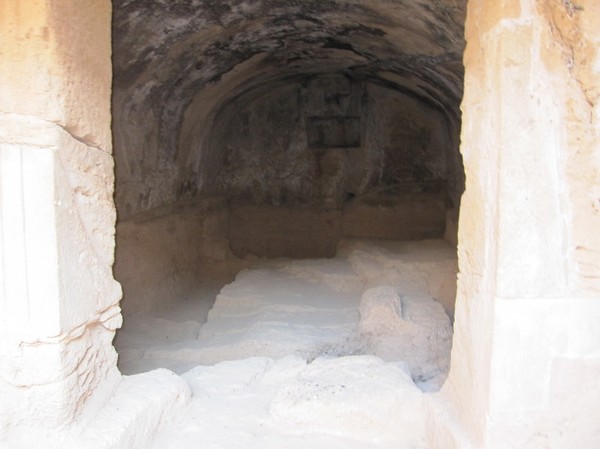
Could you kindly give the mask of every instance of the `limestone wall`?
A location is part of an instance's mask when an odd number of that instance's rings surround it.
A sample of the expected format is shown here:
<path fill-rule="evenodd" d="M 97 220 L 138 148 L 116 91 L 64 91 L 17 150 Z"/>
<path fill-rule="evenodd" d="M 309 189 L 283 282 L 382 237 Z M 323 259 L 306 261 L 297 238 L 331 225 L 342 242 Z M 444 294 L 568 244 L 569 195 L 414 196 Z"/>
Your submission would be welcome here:
<path fill-rule="evenodd" d="M 399 91 L 337 74 L 299 78 L 253 90 L 220 107 L 212 128 L 205 139 L 207 157 L 203 164 L 203 185 L 198 189 L 213 191 L 238 201 L 257 204 L 286 205 L 309 204 L 337 210 L 350 198 L 377 191 L 384 193 L 438 193 L 445 197 L 449 189 L 460 189 L 461 175 L 454 172 L 452 161 L 456 156 L 457 143 L 449 133 L 450 126 L 443 112 L 435 107 Z"/>
<path fill-rule="evenodd" d="M 432 447 L 540 448 L 594 447 L 600 444 L 591 416 L 597 416 L 600 390 L 595 379 L 600 373 L 600 354 L 597 348 L 600 305 L 596 291 L 599 268 L 597 227 L 600 215 L 597 205 L 598 169 L 598 124 L 597 112 L 598 46 L 600 9 L 594 1 L 569 2 L 525 1 L 470 1 L 466 27 L 465 86 L 462 148 L 466 174 L 466 190 L 462 201 L 459 234 L 459 277 L 451 374 L 444 390 L 453 404 L 432 435 Z"/>
<path fill-rule="evenodd" d="M 110 1 L 93 1 L 84 10 L 71 1 L 3 1 L 0 7 L 0 109 L 0 193 L 1 277 L 0 320 L 0 439 L 11 440 L 13 432 L 26 427 L 29 433 L 15 437 L 20 444 L 37 445 L 46 438 L 45 433 L 69 423 L 85 411 L 90 413 L 108 397 L 120 377 L 116 367 L 116 353 L 110 343 L 120 323 L 120 287 L 112 277 L 115 211 L 112 199 L 113 169 L 110 127 L 110 93 L 111 77 L 110 48 Z"/>
<path fill-rule="evenodd" d="M 451 374 L 442 392 L 430 400 L 430 447 L 435 448 L 562 448 L 599 446 L 596 417 L 600 414 L 599 292 L 600 252 L 600 130 L 598 98 L 600 90 L 600 7 L 595 0 L 470 0 L 466 26 L 465 85 L 461 152 L 465 162 L 466 190 L 462 200 L 459 233 L 459 277 Z M 120 288 L 112 276 L 115 218 L 110 126 L 111 52 L 110 38 L 111 2 L 101 0 L 88 1 L 85 6 L 71 0 L 4 0 L 0 5 L 0 285 L 0 441 L 20 447 L 66 447 L 55 437 L 75 421 L 102 424 L 102 432 L 89 431 L 86 445 L 102 447 L 139 447 L 167 414 L 185 402 L 190 393 L 166 372 L 147 376 L 163 385 L 169 396 L 135 393 L 150 398 L 158 411 L 151 413 L 139 400 L 132 414 L 149 418 L 117 425 L 111 419 L 120 401 L 106 402 L 113 392 L 126 392 L 136 381 L 121 383 L 111 342 L 120 321 Z M 171 213 L 147 222 L 124 222 L 123 236 L 140 244 L 122 259 L 127 271 L 137 264 L 144 275 L 167 278 L 171 266 L 193 266 L 200 258 L 198 248 L 228 266 L 222 226 L 226 221 L 218 207 L 199 221 L 193 208 L 184 213 L 176 207 L 201 191 L 203 169 L 219 167 L 226 152 L 205 152 L 204 142 L 221 108 L 252 89 L 279 86 L 297 76 L 343 72 L 411 94 L 438 107 L 450 125 L 446 136 L 456 143 L 462 73 L 461 67 L 463 2 L 399 1 L 372 2 L 311 2 L 290 11 L 288 2 L 258 2 L 220 10 L 207 1 L 195 10 L 162 6 L 161 14 L 139 13 L 143 2 L 127 2 L 113 20 L 114 29 L 122 33 L 113 101 L 119 182 L 117 196 L 124 218 L 165 204 Z M 335 203 L 340 193 L 356 194 L 366 178 L 349 172 L 343 190 L 322 192 Z M 195 273 L 186 269 L 176 272 L 181 295 L 189 291 Z M 337 157 L 325 155 L 319 170 L 336 175 Z M 325 136 L 307 133 L 315 147 L 336 145 Z M 150 290 L 138 280 L 130 284 L 142 295 Z M 270 200 L 281 198 L 267 189 L 257 190 Z M 313 130 L 337 124 L 315 120 Z M 177 261 L 186 242 L 196 243 Z M 146 263 L 158 254 L 162 264 Z M 351 131 L 344 144 L 356 141 Z"/>
<path fill-rule="evenodd" d="M 225 202 L 216 198 L 192 203 L 178 209 L 156 210 L 119 223 L 117 227 L 117 246 L 115 268 L 115 276 L 123 286 L 123 299 L 121 304 L 125 317 L 138 312 L 149 312 L 158 306 L 181 300 L 197 298 L 203 290 L 218 288 L 231 281 L 243 265 L 242 261 L 232 255 L 226 233 L 229 225 L 229 211 Z"/>
<path fill-rule="evenodd" d="M 418 240 L 424 238 L 442 238 L 445 222 L 445 202 L 436 194 L 410 194 L 402 196 L 391 195 L 385 199 L 378 195 L 351 202 L 342 209 L 326 209 L 316 206 L 276 206 L 265 204 L 232 203 L 222 197 L 191 201 L 176 207 L 159 208 L 118 222 L 116 238 L 117 247 L 114 274 L 123 287 L 123 299 L 121 304 L 125 317 L 138 312 L 151 311 L 157 307 L 176 301 L 197 298 L 202 291 L 217 288 L 231 281 L 240 269 L 248 264 L 246 257 L 276 258 L 280 257 L 303 258 L 334 257 L 339 242 L 344 238 L 379 238 L 389 240 Z"/>

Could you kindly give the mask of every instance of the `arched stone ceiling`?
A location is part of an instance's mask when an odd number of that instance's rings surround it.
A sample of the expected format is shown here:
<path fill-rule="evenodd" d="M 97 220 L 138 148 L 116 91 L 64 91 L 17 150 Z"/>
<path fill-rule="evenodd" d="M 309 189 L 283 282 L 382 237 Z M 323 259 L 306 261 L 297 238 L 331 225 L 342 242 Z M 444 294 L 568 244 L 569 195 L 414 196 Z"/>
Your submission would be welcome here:
<path fill-rule="evenodd" d="M 400 90 L 443 111 L 457 135 L 460 124 L 459 104 L 462 96 L 465 0 L 261 0 L 114 0 L 113 5 L 113 126 L 117 176 L 117 205 L 122 216 L 175 201 L 178 183 L 187 182 L 200 170 L 202 139 L 218 109 L 243 92 L 311 74 L 341 72 Z"/>

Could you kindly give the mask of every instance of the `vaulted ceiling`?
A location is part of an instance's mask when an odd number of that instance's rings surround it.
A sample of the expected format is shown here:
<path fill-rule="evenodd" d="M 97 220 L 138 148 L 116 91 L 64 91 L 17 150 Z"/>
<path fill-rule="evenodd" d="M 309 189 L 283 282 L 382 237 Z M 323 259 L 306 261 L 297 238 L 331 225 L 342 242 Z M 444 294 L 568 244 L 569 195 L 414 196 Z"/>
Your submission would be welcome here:
<path fill-rule="evenodd" d="M 202 139 L 219 109 L 244 93 L 254 89 L 280 85 L 295 79 L 321 73 L 343 73 L 398 90 L 443 112 L 449 124 L 458 134 L 463 80 L 462 56 L 464 47 L 463 30 L 467 0 L 222 0 L 114 0 L 113 5 L 113 129 L 117 176 L 117 205 L 122 216 L 177 200 L 177 186 L 192 179 L 201 185 Z"/>

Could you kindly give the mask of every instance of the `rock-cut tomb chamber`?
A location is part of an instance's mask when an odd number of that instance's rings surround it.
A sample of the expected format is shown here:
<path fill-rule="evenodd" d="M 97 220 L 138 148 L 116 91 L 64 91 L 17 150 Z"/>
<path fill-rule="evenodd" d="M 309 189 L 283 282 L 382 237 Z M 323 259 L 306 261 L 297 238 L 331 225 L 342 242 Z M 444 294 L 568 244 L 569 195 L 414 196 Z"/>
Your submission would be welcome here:
<path fill-rule="evenodd" d="M 237 358 L 255 355 L 286 359 L 267 368 L 255 361 L 254 369 L 271 375 L 301 368 L 282 356 L 291 351 L 316 365 L 281 388 L 269 407 L 271 415 L 309 428 L 302 394 L 322 394 L 310 387 L 338 371 L 351 377 L 359 372 L 345 357 L 335 366 L 330 356 L 355 356 L 381 379 L 373 396 L 392 401 L 410 381 L 438 391 L 416 396 L 420 417 L 399 414 L 423 436 L 416 444 L 426 448 L 593 447 L 600 442 L 594 418 L 599 405 L 600 234 L 599 81 L 600 7 L 590 0 L 284 1 L 223 1 L 95 0 L 85 9 L 71 0 L 45 2 L 8 0 L 1 6 L 0 85 L 2 295 L 0 309 L 0 439 L 12 447 L 33 447 L 41 441 L 60 447 L 143 448 L 175 416 L 207 387 L 200 381 L 207 372 L 192 370 L 182 378 L 165 369 L 122 376 L 113 344 L 114 333 L 124 374 L 164 366 L 185 372 L 189 361 L 220 362 L 224 346 Z M 386 369 L 360 354 L 387 356 L 401 345 L 392 313 L 402 317 L 445 316 L 455 334 L 442 337 L 445 367 L 441 374 L 421 359 L 407 361 L 413 378 Z M 315 337 L 301 317 L 310 315 L 319 331 L 349 327 L 369 335 L 386 328 L 387 338 L 356 343 L 352 332 L 343 334 L 343 342 L 315 340 L 307 348 L 283 331 L 284 309 L 294 317 L 289 327 Z M 203 333 L 224 341 L 251 316 L 269 318 L 250 323 L 263 337 L 246 333 L 234 344 L 196 348 L 187 343 Z M 348 406 L 354 417 L 372 418 L 368 396 Z M 284 308 L 271 300 L 288 293 L 297 298 Z M 284 345 L 261 352 L 269 338 L 284 338 Z M 413 300 L 424 297 L 439 305 L 419 310 Z M 244 315 L 233 307 L 246 297 L 253 304 Z M 194 311 L 209 318 L 205 325 L 188 320 Z M 391 429 L 375 419 L 374 431 L 384 435 Z M 162 341 L 149 349 L 143 340 L 147 335 Z M 341 414 L 342 427 L 357 428 Z M 209 314 L 211 300 L 226 283 Z M 341 298 L 351 297 L 352 307 L 344 307 Z M 316 410 L 327 416 L 336 408 Z"/>
<path fill-rule="evenodd" d="M 326 276 L 335 289 L 357 293 L 381 283 L 395 284 L 403 293 L 422 294 L 442 302 L 451 317 L 454 310 L 456 263 L 450 248 L 455 246 L 459 205 L 464 186 L 464 173 L 459 149 L 460 103 L 462 96 L 465 4 L 460 2 L 435 8 L 427 4 L 309 2 L 301 4 L 273 3 L 173 5 L 161 8 L 152 2 L 125 2 L 115 5 L 113 20 L 113 131 L 116 168 L 117 244 L 115 277 L 123 285 L 125 326 L 116 338 L 123 371 L 128 372 L 129 359 L 140 352 L 131 334 L 140 329 L 154 327 L 159 340 L 170 343 L 194 335 L 197 329 L 188 322 L 188 336 L 177 323 L 163 322 L 165 303 L 203 301 L 255 260 L 331 258 L 357 240 L 440 240 L 424 246 L 404 245 L 404 261 L 384 260 L 394 249 L 365 250 L 347 248 L 346 266 L 316 266 L 303 277 Z M 188 364 L 228 359 L 223 346 L 221 356 L 204 357 L 186 347 Z M 261 350 L 249 348 L 233 356 L 282 355 L 294 348 Z M 146 359 L 165 359 L 167 348 L 143 353 Z M 203 324 L 202 307 L 196 304 L 196 321 Z M 154 317 L 152 324 L 142 322 L 149 312 Z M 254 346 L 274 346 L 269 340 Z M 237 333 L 241 324 L 230 320 Z M 443 348 L 449 358 L 448 341 Z M 270 282 L 256 277 L 254 282 Z"/>

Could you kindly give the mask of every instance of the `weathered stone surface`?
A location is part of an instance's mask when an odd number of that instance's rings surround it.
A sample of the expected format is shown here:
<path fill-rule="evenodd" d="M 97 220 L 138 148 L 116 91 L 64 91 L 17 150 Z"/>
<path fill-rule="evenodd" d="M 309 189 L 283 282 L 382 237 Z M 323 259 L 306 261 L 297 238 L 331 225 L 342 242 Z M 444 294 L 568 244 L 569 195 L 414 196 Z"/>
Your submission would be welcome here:
<path fill-rule="evenodd" d="M 336 245 L 340 237 L 341 219 L 339 212 L 322 210 L 313 208 L 297 208 L 266 206 L 233 205 L 227 236 L 233 253 L 239 257 L 250 255 L 269 258 L 282 257 L 296 257 L 300 258 L 319 257 L 334 257 Z"/>
<path fill-rule="evenodd" d="M 598 31 L 581 33 L 587 24 L 599 22 L 597 1 L 539 1 L 488 1 L 470 2 L 466 28 L 467 45 L 462 148 L 466 174 L 466 190 L 462 200 L 459 233 L 459 274 L 451 371 L 444 392 L 454 401 L 447 416 L 435 425 L 439 447 L 566 447 L 579 444 L 598 445 L 598 436 L 573 404 L 579 404 L 589 414 L 598 412 L 583 396 L 598 394 L 597 385 L 587 382 L 592 372 L 598 377 L 598 352 L 592 343 L 598 336 L 587 327 L 596 319 L 600 304 L 597 300 L 598 274 L 597 230 L 600 213 L 596 205 L 598 178 L 598 125 L 596 89 L 598 78 L 597 49 Z M 582 371 L 564 384 L 565 358 L 573 371 L 579 366 Z M 565 390 L 573 392 L 573 400 L 566 400 Z M 566 420 L 578 424 L 564 426 Z"/>
<path fill-rule="evenodd" d="M 122 217 L 144 210 L 199 195 L 219 177 L 220 166 L 229 151 L 248 155 L 244 158 L 233 158 L 240 168 L 250 159 L 264 157 L 250 142 L 254 134 L 273 135 L 267 145 L 307 153 L 306 120 L 313 116 L 340 115 L 330 107 L 337 101 L 344 103 L 343 87 L 337 82 L 322 85 L 321 89 L 329 94 L 325 110 L 297 115 L 299 107 L 285 102 L 308 99 L 308 110 L 316 106 L 310 95 L 294 92 L 282 103 L 266 103 L 266 110 L 276 118 L 258 117 L 263 121 L 244 124 L 249 112 L 247 108 L 255 99 L 298 84 L 310 87 L 315 74 L 344 74 L 347 79 L 378 86 L 384 97 L 393 95 L 400 107 L 416 102 L 431 110 L 446 135 L 436 143 L 443 158 L 461 161 L 457 154 L 459 117 L 458 104 L 462 94 L 462 27 L 465 10 L 464 1 L 417 2 L 384 0 L 368 3 L 343 0 L 320 2 L 218 2 L 165 2 L 141 1 L 115 1 L 113 25 L 115 75 L 113 105 L 117 169 L 117 204 Z M 364 130 L 363 147 L 369 150 L 377 138 L 399 140 L 404 137 L 397 134 L 379 135 L 379 130 Z M 456 204 L 462 188 L 462 176 L 452 174 L 449 194 Z M 307 196 L 301 181 L 286 187 L 288 196 Z M 360 190 L 382 181 L 376 170 Z M 304 183 L 310 182 L 316 168 L 304 172 Z M 216 127 L 230 138 L 226 142 L 211 130 Z M 278 188 L 275 180 L 274 185 L 262 186 L 261 193 Z M 398 116 L 396 126 L 404 130 L 407 124 Z M 360 118 L 360 110 L 343 112 Z M 385 162 L 392 166 L 399 162 L 390 157 Z M 424 124 L 407 127 L 415 132 Z M 361 161 L 349 161 L 354 166 L 360 166 Z M 273 169 L 280 171 L 275 157 Z M 406 149 L 413 146 L 406 140 Z"/>
<path fill-rule="evenodd" d="M 114 2 L 114 76 L 113 114 L 117 164 L 117 203 L 123 219 L 163 205 L 169 213 L 185 204 L 181 202 L 213 192 L 263 206 L 298 205 L 314 201 L 334 215 L 348 199 L 408 180 L 402 187 L 420 194 L 439 181 L 450 221 L 455 221 L 462 187 L 461 160 L 458 154 L 465 0 L 189 1 L 123 0 Z M 463 199 L 458 242 L 460 268 L 451 375 L 432 412 L 431 447 L 597 447 L 598 383 L 599 256 L 600 252 L 599 76 L 600 10 L 597 0 L 471 0 L 466 27 L 464 121 L 461 152 L 465 160 L 467 188 Z M 109 95 L 111 86 L 110 1 L 93 0 L 84 7 L 72 0 L 7 0 L 0 3 L 0 153 L 0 253 L 0 439 L 23 446 L 67 447 L 56 438 L 69 425 L 100 410 L 119 382 L 111 339 L 120 322 L 119 289 L 111 274 L 115 212 L 113 202 Z M 195 263 L 196 248 L 177 261 L 177 245 L 201 242 L 201 251 L 223 262 L 228 256 L 223 234 L 212 231 L 228 219 L 218 215 L 192 225 L 148 251 L 150 256 L 169 250 L 167 258 L 146 272 L 152 274 L 172 263 Z M 89 445 L 142 446 L 170 396 L 158 395 L 153 411 L 141 406 L 138 412 L 155 417 L 146 424 L 113 426 L 115 441 L 98 441 L 91 432 Z M 245 111 L 263 130 L 266 142 L 240 140 Z M 252 182 L 242 164 L 271 165 Z M 159 376 L 185 403 L 186 390 L 163 373 Z M 322 105 L 307 93 L 312 82 L 323 83 Z M 364 103 L 379 89 L 379 109 L 364 114 Z M 154 228 L 167 233 L 177 216 L 173 215 Z M 403 275 L 370 263 L 378 275 Z M 369 150 L 359 158 L 348 154 L 356 148 Z"/>
<path fill-rule="evenodd" d="M 134 220 L 119 223 L 115 265 L 115 271 L 123 287 L 123 298 L 121 306 L 126 317 L 142 311 L 148 311 L 160 304 L 196 297 L 199 290 L 207 287 L 218 288 L 226 282 L 230 282 L 244 263 L 232 255 L 227 238 L 228 213 L 222 201 L 206 201 L 187 205 L 176 213 L 169 209 L 161 215 L 149 214 L 139 216 Z"/>
<path fill-rule="evenodd" d="M 0 114 L 0 128 L 5 130 L 0 138 L 0 196 L 0 218 L 2 265 L 0 280 L 2 287 L 0 323 L 0 401 L 12 407 L 0 409 L 0 438 L 18 428 L 18 423 L 39 427 L 40 432 L 65 425 L 75 420 L 85 408 L 102 402 L 120 378 L 116 365 L 117 354 L 111 344 L 116 328 L 121 326 L 119 303 L 122 291 L 112 274 L 115 210 L 112 200 L 113 165 L 111 155 L 99 148 L 89 146 L 74 137 L 61 126 L 39 118 L 17 114 Z"/>
<path fill-rule="evenodd" d="M 359 328 L 360 332 L 363 333 L 379 335 L 394 334 L 402 325 L 402 304 L 400 295 L 397 287 L 387 286 L 378 286 L 366 290 L 362 295 L 359 310 L 360 315 Z"/>
<path fill-rule="evenodd" d="M 389 193 L 385 195 L 371 195 L 364 198 L 358 198 L 348 203 L 343 212 L 343 227 L 342 232 L 344 237 L 357 238 L 374 238 L 392 240 L 415 240 L 440 238 L 444 235 L 445 221 L 445 204 L 443 198 L 435 194 L 395 194 Z"/>
<path fill-rule="evenodd" d="M 111 3 L 103 1 L 90 2 L 84 11 L 75 3 L 70 0 L 60 0 L 49 2 L 34 0 L 22 1 L 3 1 L 0 7 L 0 29 L 7 30 L 7 36 L 0 41 L 0 111 L 42 117 L 63 127 L 77 139 L 110 153 L 112 146 L 110 127 L 111 114 L 109 101 L 111 92 L 110 35 Z"/>

